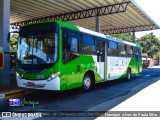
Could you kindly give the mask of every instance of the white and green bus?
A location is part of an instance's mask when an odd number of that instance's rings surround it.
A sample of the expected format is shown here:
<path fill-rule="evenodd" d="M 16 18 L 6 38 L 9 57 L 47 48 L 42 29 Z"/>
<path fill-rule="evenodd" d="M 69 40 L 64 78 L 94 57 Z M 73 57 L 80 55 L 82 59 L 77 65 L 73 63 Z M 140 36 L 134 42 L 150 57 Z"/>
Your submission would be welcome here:
<path fill-rule="evenodd" d="M 20 30 L 18 42 L 17 59 L 17 83 L 19 87 L 36 89 L 49 90 L 58 90 L 60 91 L 74 88 L 81 87 L 86 91 L 90 89 L 93 85 L 97 83 L 104 82 L 121 78 L 125 78 L 128 80 L 130 80 L 132 76 L 136 76 L 142 71 L 142 67 L 141 46 L 136 44 L 96 32 L 74 25 L 66 22 L 56 21 L 46 21 L 44 22 L 36 23 L 20 27 Z"/>

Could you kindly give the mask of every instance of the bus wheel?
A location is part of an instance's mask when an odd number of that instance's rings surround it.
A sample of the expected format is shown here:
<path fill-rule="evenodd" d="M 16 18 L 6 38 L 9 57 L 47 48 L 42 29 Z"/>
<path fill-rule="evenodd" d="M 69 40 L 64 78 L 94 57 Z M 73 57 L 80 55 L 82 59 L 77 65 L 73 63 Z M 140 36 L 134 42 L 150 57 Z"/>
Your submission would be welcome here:
<path fill-rule="evenodd" d="M 92 81 L 93 83 L 92 78 L 90 75 L 91 74 L 86 73 L 83 78 L 83 90 L 85 91 L 89 91 L 90 90 L 92 86 Z"/>
<path fill-rule="evenodd" d="M 126 80 L 129 80 L 127 81 L 131 80 L 131 70 L 129 69 L 127 69 Z"/>

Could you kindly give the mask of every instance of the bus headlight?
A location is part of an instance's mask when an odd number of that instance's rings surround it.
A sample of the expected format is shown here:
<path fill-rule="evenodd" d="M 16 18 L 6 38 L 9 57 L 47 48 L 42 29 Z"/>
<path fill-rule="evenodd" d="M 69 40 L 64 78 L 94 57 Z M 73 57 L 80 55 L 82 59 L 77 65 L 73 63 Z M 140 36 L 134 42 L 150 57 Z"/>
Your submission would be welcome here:
<path fill-rule="evenodd" d="M 56 72 L 58 73 L 52 74 L 51 75 L 47 80 L 48 81 L 50 81 L 57 77 L 60 73 L 61 72 Z"/>
<path fill-rule="evenodd" d="M 21 81 L 21 77 L 20 77 L 19 73 L 16 73 L 16 75 Z"/>

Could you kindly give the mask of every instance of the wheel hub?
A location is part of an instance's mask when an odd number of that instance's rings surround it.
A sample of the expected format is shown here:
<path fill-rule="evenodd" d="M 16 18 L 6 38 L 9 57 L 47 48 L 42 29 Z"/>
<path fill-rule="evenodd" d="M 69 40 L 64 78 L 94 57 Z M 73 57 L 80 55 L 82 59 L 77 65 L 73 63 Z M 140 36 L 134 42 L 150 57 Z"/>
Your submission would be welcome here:
<path fill-rule="evenodd" d="M 91 81 L 89 77 L 85 77 L 84 80 L 84 86 L 87 90 L 90 86 L 91 84 Z"/>

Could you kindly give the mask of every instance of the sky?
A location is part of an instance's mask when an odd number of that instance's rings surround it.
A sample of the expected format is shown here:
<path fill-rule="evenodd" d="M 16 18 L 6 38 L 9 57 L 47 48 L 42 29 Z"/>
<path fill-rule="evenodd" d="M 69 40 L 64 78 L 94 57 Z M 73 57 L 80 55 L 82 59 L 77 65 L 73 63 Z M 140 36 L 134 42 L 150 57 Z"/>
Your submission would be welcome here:
<path fill-rule="evenodd" d="M 160 27 L 160 0 L 133 0 L 150 16 Z M 138 32 L 137 31 L 135 35 L 137 36 L 135 37 L 139 37 L 138 38 L 143 36 L 151 32 L 153 32 L 156 37 L 160 38 L 160 30 L 154 30 L 150 31 Z"/>

